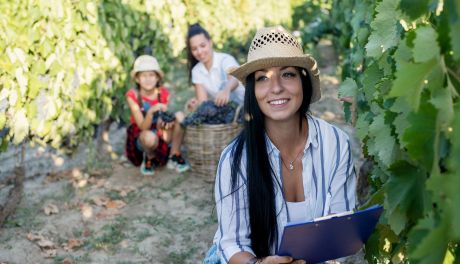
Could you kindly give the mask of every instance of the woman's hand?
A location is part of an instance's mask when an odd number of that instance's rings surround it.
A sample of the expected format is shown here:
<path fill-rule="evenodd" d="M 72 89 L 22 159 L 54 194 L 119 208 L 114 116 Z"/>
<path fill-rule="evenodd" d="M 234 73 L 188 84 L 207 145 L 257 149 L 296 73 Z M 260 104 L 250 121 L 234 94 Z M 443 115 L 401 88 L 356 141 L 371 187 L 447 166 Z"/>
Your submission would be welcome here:
<path fill-rule="evenodd" d="M 215 99 L 214 101 L 217 106 L 222 106 L 226 105 L 229 101 L 230 95 L 230 89 L 226 88 L 227 89 L 223 89 L 216 94 Z"/>
<path fill-rule="evenodd" d="M 194 112 L 197 108 L 199 104 L 199 102 L 197 98 L 196 97 L 192 97 L 194 98 L 189 99 L 186 104 L 186 110 L 189 112 Z"/>

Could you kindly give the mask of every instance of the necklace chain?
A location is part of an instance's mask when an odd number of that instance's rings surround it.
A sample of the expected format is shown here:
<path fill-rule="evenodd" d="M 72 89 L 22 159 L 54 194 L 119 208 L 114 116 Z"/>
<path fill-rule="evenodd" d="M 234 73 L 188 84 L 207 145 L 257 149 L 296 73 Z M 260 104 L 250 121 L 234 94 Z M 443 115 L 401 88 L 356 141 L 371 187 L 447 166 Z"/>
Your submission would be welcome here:
<path fill-rule="evenodd" d="M 281 156 L 281 160 L 283 164 L 286 168 L 287 169 L 292 172 L 295 168 L 294 167 L 294 162 L 298 159 L 300 154 L 304 151 L 304 145 L 306 144 L 303 144 L 303 146 L 299 152 L 298 152 L 296 156 L 293 160 L 289 162 L 289 166 L 285 165 L 287 164 L 285 163 L 283 158 Z"/>

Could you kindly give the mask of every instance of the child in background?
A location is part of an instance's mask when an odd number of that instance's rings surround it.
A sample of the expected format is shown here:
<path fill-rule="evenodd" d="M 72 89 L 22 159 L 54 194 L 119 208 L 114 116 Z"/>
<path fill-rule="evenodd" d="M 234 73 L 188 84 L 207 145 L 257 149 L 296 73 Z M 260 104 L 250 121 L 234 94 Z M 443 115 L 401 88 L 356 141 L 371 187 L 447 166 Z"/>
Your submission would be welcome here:
<path fill-rule="evenodd" d="M 154 116 L 158 116 L 159 113 L 166 111 L 169 98 L 169 92 L 167 88 L 161 85 L 164 75 L 159 66 L 158 62 L 153 56 L 147 55 L 141 55 L 135 60 L 133 69 L 130 74 L 136 84 L 136 88 L 128 91 L 125 96 L 131 112 L 131 124 L 127 130 L 126 153 L 128 159 L 136 166 L 141 166 L 140 170 L 143 175 L 154 175 L 154 166 L 163 166 L 167 163 L 167 167 L 175 170 L 179 172 L 183 172 L 191 168 L 181 155 L 180 148 L 183 139 L 184 131 L 180 125 L 185 115 L 181 112 L 175 113 L 175 120 L 167 123 L 160 116 L 154 120 Z M 167 145 L 171 142 L 171 148 Z"/>

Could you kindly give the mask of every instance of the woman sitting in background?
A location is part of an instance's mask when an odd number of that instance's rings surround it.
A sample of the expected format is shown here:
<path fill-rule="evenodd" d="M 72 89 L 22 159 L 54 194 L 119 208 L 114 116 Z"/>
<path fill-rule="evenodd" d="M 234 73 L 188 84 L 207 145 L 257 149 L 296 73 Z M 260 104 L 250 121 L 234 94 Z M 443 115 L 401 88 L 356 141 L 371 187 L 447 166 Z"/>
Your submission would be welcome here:
<path fill-rule="evenodd" d="M 189 101 L 187 106 L 189 110 L 193 110 L 201 103 L 209 99 L 214 100 L 215 104 L 219 106 L 225 105 L 231 100 L 241 104 L 243 103 L 244 91 L 244 87 L 239 83 L 237 79 L 227 73 L 231 69 L 238 67 L 239 65 L 233 56 L 223 53 L 213 51 L 213 44 L 209 34 L 206 30 L 197 23 L 190 26 L 187 35 L 187 50 L 188 56 L 189 76 L 194 87 L 196 97 Z"/>

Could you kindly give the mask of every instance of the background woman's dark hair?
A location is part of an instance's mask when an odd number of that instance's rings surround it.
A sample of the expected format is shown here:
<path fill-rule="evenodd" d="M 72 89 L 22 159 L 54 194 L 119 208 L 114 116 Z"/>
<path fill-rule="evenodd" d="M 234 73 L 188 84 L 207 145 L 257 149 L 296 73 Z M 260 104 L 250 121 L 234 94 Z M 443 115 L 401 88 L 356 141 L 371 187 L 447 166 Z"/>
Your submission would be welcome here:
<path fill-rule="evenodd" d="M 193 36 L 197 35 L 202 34 L 207 38 L 205 39 L 211 40 L 209 33 L 198 23 L 196 23 L 189 26 L 186 38 L 187 56 L 189 72 L 189 81 L 191 81 L 191 72 L 193 68 L 198 62 L 198 60 L 194 58 L 193 53 L 192 55 L 190 44 L 190 40 Z"/>
<path fill-rule="evenodd" d="M 245 183 L 238 183 L 238 174 L 241 174 L 240 167 L 243 150 L 246 150 L 246 166 L 247 188 L 249 204 L 250 230 L 251 247 L 257 257 L 265 257 L 270 255 L 270 251 L 271 245 L 276 244 L 278 240 L 276 203 L 275 202 L 275 184 L 282 185 L 276 179 L 273 169 L 270 164 L 269 158 L 266 149 L 264 116 L 259 107 L 255 95 L 255 81 L 254 72 L 246 78 L 246 90 L 244 100 L 244 110 L 246 114 L 250 116 L 249 120 L 245 120 L 243 130 L 237 137 L 232 151 L 231 178 L 232 190 L 235 191 Z M 303 93 L 303 100 L 299 109 L 300 115 L 299 119 L 300 125 L 300 129 L 302 129 L 302 122 L 309 110 L 312 94 L 312 86 L 308 73 L 304 75 L 305 70 L 301 68 L 297 68 L 301 78 Z"/>

